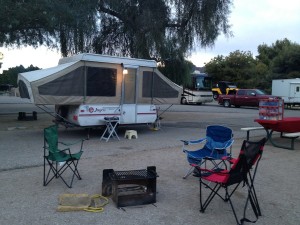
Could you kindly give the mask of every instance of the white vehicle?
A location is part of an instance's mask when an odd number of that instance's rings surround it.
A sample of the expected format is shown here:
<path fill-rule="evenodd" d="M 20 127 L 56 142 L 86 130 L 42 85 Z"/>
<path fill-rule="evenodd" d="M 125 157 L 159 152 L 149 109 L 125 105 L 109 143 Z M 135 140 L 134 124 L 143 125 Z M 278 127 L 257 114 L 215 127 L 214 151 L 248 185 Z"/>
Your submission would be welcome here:
<path fill-rule="evenodd" d="M 212 102 L 213 100 L 213 95 L 211 91 L 212 85 L 212 78 L 207 75 L 208 74 L 202 73 L 198 73 L 196 74 L 192 74 L 192 83 L 191 85 L 184 88 L 183 91 L 181 99 L 181 104 L 196 104 L 200 105 L 203 103 Z"/>
<path fill-rule="evenodd" d="M 284 101 L 284 104 L 287 106 L 291 106 L 300 105 L 300 78 L 296 78 L 294 79 L 284 79 L 272 80 L 272 95 L 281 97 Z"/>
<path fill-rule="evenodd" d="M 157 104 L 178 104 L 180 101 L 180 96 L 183 89 L 171 81 L 161 74 L 157 68 L 157 63 L 153 60 L 148 60 L 119 57 L 106 56 L 93 54 L 81 54 L 61 59 L 58 66 L 51 68 L 28 72 L 19 74 L 18 79 L 19 90 L 21 98 L 29 98 L 31 102 L 42 108 L 48 105 L 55 105 L 57 122 L 86 127 L 105 125 L 105 117 L 118 117 L 119 124 L 145 124 L 157 122 L 158 116 Z"/>

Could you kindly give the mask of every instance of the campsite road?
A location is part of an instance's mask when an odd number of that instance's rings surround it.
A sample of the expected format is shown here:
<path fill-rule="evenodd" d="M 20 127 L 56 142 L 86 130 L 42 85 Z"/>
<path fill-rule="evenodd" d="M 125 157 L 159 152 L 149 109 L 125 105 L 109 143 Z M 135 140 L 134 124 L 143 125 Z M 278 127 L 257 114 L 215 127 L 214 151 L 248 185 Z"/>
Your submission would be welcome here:
<path fill-rule="evenodd" d="M 243 120 L 238 123 L 242 126 L 247 124 L 243 124 L 245 119 L 250 121 L 254 123 L 253 120 L 257 118 L 258 112 L 257 108 L 227 108 L 220 106 L 215 102 L 200 105 L 159 105 L 159 115 L 163 118 L 162 122 L 183 122 L 183 121 L 192 123 L 201 121 L 202 122 L 211 122 L 224 124 L 230 122 L 231 119 L 238 120 L 239 118 Z M 32 113 L 33 110 L 39 113 L 44 113 L 41 109 L 25 100 L 17 97 L 0 96 L 0 115 L 7 114 L 16 114 L 16 115 L 20 112 Z M 299 116 L 299 110 L 285 110 L 285 116 Z M 54 110 L 54 106 L 47 106 L 51 109 Z"/>

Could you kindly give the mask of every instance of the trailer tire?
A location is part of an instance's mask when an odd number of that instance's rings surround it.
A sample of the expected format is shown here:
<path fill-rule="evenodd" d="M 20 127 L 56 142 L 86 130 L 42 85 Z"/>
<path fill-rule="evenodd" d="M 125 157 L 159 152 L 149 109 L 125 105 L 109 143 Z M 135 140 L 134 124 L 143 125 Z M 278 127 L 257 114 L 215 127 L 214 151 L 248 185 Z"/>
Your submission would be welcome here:
<path fill-rule="evenodd" d="M 231 107 L 230 100 L 224 100 L 224 104 L 223 102 L 224 107 Z"/>
<path fill-rule="evenodd" d="M 184 97 L 182 98 L 181 99 L 181 104 L 183 105 L 187 105 L 188 103 L 185 97 Z"/>

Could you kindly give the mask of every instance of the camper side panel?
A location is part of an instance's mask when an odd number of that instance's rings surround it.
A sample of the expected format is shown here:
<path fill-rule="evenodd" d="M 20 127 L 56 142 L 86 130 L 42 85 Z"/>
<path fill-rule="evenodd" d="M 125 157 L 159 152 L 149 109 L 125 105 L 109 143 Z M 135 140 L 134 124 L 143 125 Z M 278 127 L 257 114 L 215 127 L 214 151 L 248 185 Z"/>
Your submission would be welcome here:
<path fill-rule="evenodd" d="M 285 104 L 288 105 L 293 105 L 300 104 L 300 79 L 283 79 L 281 80 L 273 80 L 272 83 L 272 95 L 280 96 L 283 99 Z"/>
<path fill-rule="evenodd" d="M 119 105 L 111 104 L 113 105 L 103 104 L 89 104 L 91 105 L 68 106 L 59 106 L 57 109 L 58 112 L 62 113 L 61 116 L 67 119 L 71 123 L 75 124 L 79 126 L 98 126 L 105 125 L 105 117 L 115 117 L 119 118 L 120 124 L 145 124 L 154 123 L 157 118 L 157 111 L 155 105 L 135 105 L 137 108 L 137 118 L 135 119 L 135 115 L 131 115 L 134 120 L 125 118 L 123 113 L 121 113 L 121 109 L 127 111 Z"/>
<path fill-rule="evenodd" d="M 160 73 L 158 69 L 148 68 L 140 68 L 140 70 L 139 89 L 138 102 L 146 103 L 150 102 L 154 104 L 179 104 L 182 91 L 182 88 L 170 80 Z"/>
<path fill-rule="evenodd" d="M 120 104 L 121 98 L 122 70 L 121 65 L 92 62 L 78 62 L 76 64 L 44 78 L 33 82 L 32 86 L 32 90 L 35 97 L 36 104 L 72 105 L 100 103 L 107 103 L 111 104 L 116 103 Z"/>
<path fill-rule="evenodd" d="M 289 95 L 290 89 L 289 91 L 290 87 L 290 82 L 286 80 L 273 80 L 272 83 L 272 95 L 282 97 L 288 97 Z"/>

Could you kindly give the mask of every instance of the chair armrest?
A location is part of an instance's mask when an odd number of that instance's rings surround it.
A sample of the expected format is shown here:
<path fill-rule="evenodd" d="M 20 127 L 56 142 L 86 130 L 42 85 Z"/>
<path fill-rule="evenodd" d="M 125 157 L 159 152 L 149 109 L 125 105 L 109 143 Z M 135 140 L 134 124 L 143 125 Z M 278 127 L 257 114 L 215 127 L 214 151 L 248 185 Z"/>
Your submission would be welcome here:
<path fill-rule="evenodd" d="M 199 170 L 199 171 L 212 174 L 223 174 L 221 175 L 228 174 L 229 172 L 229 171 L 225 169 L 223 170 L 217 170 L 202 168 L 198 165 L 194 164 L 191 165 Z"/>
<path fill-rule="evenodd" d="M 206 137 L 204 138 L 202 138 L 198 140 L 180 140 L 182 141 L 184 145 L 189 145 L 202 143 L 202 142 L 206 141 Z"/>
<path fill-rule="evenodd" d="M 81 153 L 82 150 L 84 141 L 88 139 L 82 139 L 80 140 L 72 143 L 68 143 L 60 142 L 61 141 L 57 142 L 65 146 L 70 146 L 81 143 L 80 146 L 79 152 L 80 151 Z M 71 155 L 71 150 L 69 150 L 69 151 Z"/>
<path fill-rule="evenodd" d="M 82 143 L 87 139 L 82 139 L 80 140 L 79 140 L 75 142 L 71 143 L 67 143 L 59 141 L 58 142 L 58 143 L 63 145 L 68 146 L 74 145 L 80 143 L 81 142 Z"/>
<path fill-rule="evenodd" d="M 229 140 L 226 144 L 226 148 L 228 148 L 232 146 L 234 142 L 234 139 Z"/>
<path fill-rule="evenodd" d="M 68 151 L 71 149 L 69 148 L 61 149 L 57 148 L 57 149 L 59 152 L 64 151 Z M 51 149 L 47 146 L 44 146 L 45 151 L 46 150 L 47 150 Z"/>
<path fill-rule="evenodd" d="M 229 148 L 233 145 L 234 141 L 233 139 L 230 140 L 224 143 L 224 145 L 220 147 L 216 147 L 212 150 L 215 151 L 215 150 L 218 151 L 225 150 Z"/>
<path fill-rule="evenodd" d="M 217 148 L 214 149 L 220 149 L 218 150 L 226 149 L 232 146 L 234 142 L 234 140 L 232 139 L 224 143 L 225 144 L 221 147 Z"/>
<path fill-rule="evenodd" d="M 229 162 L 230 164 L 234 164 L 235 163 L 237 159 L 235 158 L 230 157 L 232 156 L 225 156 L 221 158 L 223 159 L 221 160 Z"/>

